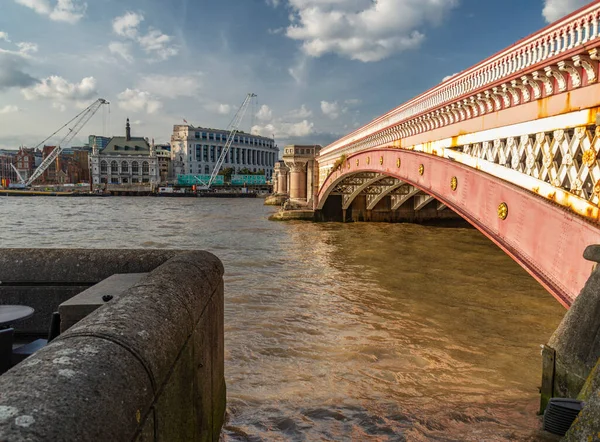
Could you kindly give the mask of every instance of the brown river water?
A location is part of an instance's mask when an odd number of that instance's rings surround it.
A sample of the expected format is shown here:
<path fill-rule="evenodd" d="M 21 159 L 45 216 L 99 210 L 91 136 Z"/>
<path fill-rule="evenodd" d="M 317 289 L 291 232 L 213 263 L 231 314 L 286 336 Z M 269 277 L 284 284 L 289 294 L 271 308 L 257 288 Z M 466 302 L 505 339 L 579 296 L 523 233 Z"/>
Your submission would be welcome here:
<path fill-rule="evenodd" d="M 427 227 L 408 224 L 271 222 L 266 219 L 273 209 L 262 205 L 262 200 L 142 198 L 22 198 L 0 197 L 0 247 L 149 248 L 193 248 L 209 250 L 221 258 L 225 266 L 226 377 L 228 392 L 228 417 L 223 433 L 224 441 L 460 441 L 557 440 L 540 432 L 540 419 L 536 416 L 541 367 L 540 345 L 545 343 L 566 311 L 534 280 L 498 248 L 474 229 Z"/>

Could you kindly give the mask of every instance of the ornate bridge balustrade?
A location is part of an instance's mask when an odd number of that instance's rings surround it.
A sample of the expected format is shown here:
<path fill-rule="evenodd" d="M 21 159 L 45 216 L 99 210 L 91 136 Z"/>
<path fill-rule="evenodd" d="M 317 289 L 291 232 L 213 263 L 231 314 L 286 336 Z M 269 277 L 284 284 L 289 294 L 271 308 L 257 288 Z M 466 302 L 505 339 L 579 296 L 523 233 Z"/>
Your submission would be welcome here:
<path fill-rule="evenodd" d="M 487 116 L 497 116 L 501 111 L 543 100 L 542 102 L 519 110 L 518 115 L 506 119 L 488 118 L 485 125 L 499 127 L 507 124 L 561 114 L 574 110 L 598 106 L 598 95 L 579 94 L 575 97 L 562 97 L 558 100 L 548 100 L 564 93 L 581 89 L 598 83 L 600 3 L 595 2 L 470 68 L 387 113 L 361 128 L 333 143 L 321 151 L 321 156 L 348 154 L 377 146 L 393 144 L 399 147 L 411 146 L 420 142 L 443 138 L 453 131 L 439 131 L 439 129 Z M 462 128 L 462 133 L 473 132 L 469 128 L 481 128 L 482 124 L 474 124 Z M 422 133 L 428 133 L 425 138 L 414 138 Z M 576 102 L 567 103 L 568 98 L 576 98 Z"/>

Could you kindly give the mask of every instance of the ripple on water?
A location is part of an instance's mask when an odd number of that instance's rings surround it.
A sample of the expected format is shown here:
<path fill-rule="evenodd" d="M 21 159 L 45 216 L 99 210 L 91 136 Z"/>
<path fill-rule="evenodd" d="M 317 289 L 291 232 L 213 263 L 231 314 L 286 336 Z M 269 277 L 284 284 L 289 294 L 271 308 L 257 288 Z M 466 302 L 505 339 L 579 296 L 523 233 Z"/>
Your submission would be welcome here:
<path fill-rule="evenodd" d="M 262 205 L 262 200 L 237 200 L 130 198 L 0 198 L 0 247 L 161 248 L 210 250 L 222 259 L 225 265 L 226 375 L 228 391 L 227 425 L 222 432 L 226 441 L 301 440 L 419 441 L 426 440 L 463 441 L 552 440 L 538 432 L 539 421 L 536 416 L 540 370 L 539 344 L 545 343 L 565 311 L 525 273 L 478 232 L 468 229 L 444 229 L 402 224 L 271 223 L 266 218 L 274 209 Z"/>

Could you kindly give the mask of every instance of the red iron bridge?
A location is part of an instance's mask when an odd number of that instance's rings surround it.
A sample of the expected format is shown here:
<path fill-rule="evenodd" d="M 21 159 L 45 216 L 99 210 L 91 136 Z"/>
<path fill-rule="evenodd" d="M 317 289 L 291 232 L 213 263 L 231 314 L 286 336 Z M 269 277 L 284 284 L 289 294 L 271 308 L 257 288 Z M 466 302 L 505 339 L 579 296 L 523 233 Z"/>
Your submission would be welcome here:
<path fill-rule="evenodd" d="M 581 257 L 586 246 L 600 243 L 599 204 L 600 198 L 600 84 L 599 80 L 600 42 L 600 2 L 596 1 L 447 80 L 322 149 L 318 156 L 312 208 L 322 211 L 332 204 L 341 205 L 344 214 L 360 201 L 366 210 L 367 218 L 379 209 L 397 210 L 409 203 L 412 210 L 435 207 L 440 211 L 450 209 L 464 218 L 494 242 L 532 275 L 563 305 L 569 309 L 595 265 Z"/>

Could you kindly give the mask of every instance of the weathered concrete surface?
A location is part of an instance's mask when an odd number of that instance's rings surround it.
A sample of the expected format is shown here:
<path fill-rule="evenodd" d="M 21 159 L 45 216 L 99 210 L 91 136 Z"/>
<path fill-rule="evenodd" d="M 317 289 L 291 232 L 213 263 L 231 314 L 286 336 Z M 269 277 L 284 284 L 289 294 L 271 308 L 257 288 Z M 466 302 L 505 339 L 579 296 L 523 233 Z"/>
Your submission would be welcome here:
<path fill-rule="evenodd" d="M 60 331 L 62 333 L 98 308 L 105 305 L 104 296 L 110 296 L 109 302 L 116 302 L 125 291 L 140 281 L 148 273 L 129 273 L 127 274 L 116 274 L 111 276 L 92 286 L 73 297 L 61 303 L 58 308 L 60 316 Z"/>
<path fill-rule="evenodd" d="M 289 198 L 288 195 L 282 194 L 276 194 L 274 195 L 270 195 L 265 198 L 264 205 L 269 205 L 280 206 Z"/>
<path fill-rule="evenodd" d="M 303 220 L 314 220 L 314 210 L 283 210 L 277 212 L 269 217 L 269 220 L 274 221 L 280 221 Z"/>
<path fill-rule="evenodd" d="M 166 440 L 170 441 L 187 440 L 217 441 L 224 418 L 225 402 L 223 315 L 223 266 L 217 258 L 206 252 L 188 252 L 175 256 L 157 268 L 124 293 L 119 299 L 98 309 L 72 327 L 42 351 L 32 356 L 0 377 L 0 440 Z M 25 428 L 16 419 L 25 412 L 36 420 Z M 74 368 L 75 373 L 54 371 Z M 30 403 L 36 409 L 22 406 Z"/>
<path fill-rule="evenodd" d="M 35 441 L 66 440 L 75 441 L 110 440 L 115 441 L 132 440 L 139 425 L 136 419 L 138 411 L 141 416 L 146 415 L 151 406 L 153 395 L 152 385 L 144 367 L 134 355 L 114 342 L 89 336 L 54 342 L 0 377 L 0 441 Z"/>
<path fill-rule="evenodd" d="M 588 376 L 600 357 L 600 338 L 598 334 L 600 330 L 600 268 L 596 268 L 590 276 L 584 287 L 548 342 L 548 346 L 555 350 L 555 356 L 554 397 L 565 397 L 574 398 L 578 396 Z M 598 246 L 589 246 L 583 256 L 587 259 L 596 256 Z"/>
<path fill-rule="evenodd" d="M 170 258 L 181 252 L 176 250 L 155 250 L 135 249 L 127 250 L 105 249 L 3 249 L 0 254 L 0 304 L 27 304 L 35 309 L 34 315 L 28 319 L 15 324 L 16 333 L 47 335 L 51 314 L 58 309 L 59 304 L 76 295 L 87 288 L 116 273 L 145 273 L 151 271 Z"/>

